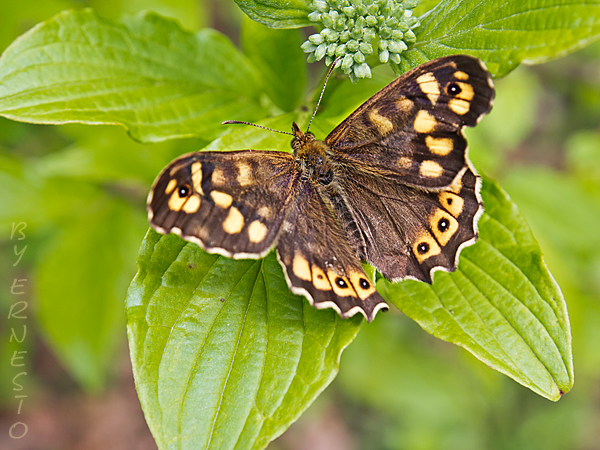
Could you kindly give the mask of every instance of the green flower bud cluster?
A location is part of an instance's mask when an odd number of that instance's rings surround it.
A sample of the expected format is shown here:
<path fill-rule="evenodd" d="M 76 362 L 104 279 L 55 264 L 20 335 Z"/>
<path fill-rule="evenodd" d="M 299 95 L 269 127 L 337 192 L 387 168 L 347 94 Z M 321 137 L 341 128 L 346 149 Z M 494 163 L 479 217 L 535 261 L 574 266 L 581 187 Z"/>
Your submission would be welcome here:
<path fill-rule="evenodd" d="M 400 55 L 408 46 L 416 40 L 413 29 L 420 25 L 419 20 L 411 15 L 419 0 L 314 0 L 312 4 L 314 11 L 308 16 L 311 21 L 322 24 L 322 31 L 312 35 L 302 45 L 302 51 L 309 53 L 308 62 L 319 61 L 324 58 L 328 66 L 339 57 L 336 67 L 340 67 L 355 82 L 358 78 L 371 78 L 371 69 L 367 62 L 368 58 L 376 55 L 381 63 L 400 63 Z"/>

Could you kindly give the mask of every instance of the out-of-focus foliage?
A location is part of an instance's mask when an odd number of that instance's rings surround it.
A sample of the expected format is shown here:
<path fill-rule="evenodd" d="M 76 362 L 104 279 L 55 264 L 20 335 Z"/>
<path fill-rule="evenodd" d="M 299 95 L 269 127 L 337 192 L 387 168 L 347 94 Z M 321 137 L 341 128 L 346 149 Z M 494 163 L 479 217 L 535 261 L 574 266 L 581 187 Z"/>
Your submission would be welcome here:
<path fill-rule="evenodd" d="M 395 313 L 380 317 L 363 329 L 344 355 L 335 397 L 329 396 L 322 402 L 338 402 L 358 447 L 373 450 L 388 448 L 406 449 L 503 448 L 535 449 L 594 448 L 600 445 L 594 432 L 600 420 L 600 403 L 593 393 L 600 380 L 600 263 L 600 233 L 596 232 L 600 209 L 600 46 L 596 45 L 567 58 L 536 68 L 522 67 L 497 83 L 498 95 L 494 111 L 477 129 L 468 131 L 471 156 L 477 168 L 496 179 L 518 204 L 534 231 L 549 266 L 565 294 L 573 327 L 577 382 L 573 391 L 557 404 L 550 403 L 479 363 L 464 351 L 430 337 L 409 320 Z M 146 193 L 154 177 L 169 160 L 185 152 L 200 149 L 210 140 L 198 138 L 145 145 L 134 143 L 122 129 L 73 125 L 51 127 L 27 125 L 0 118 L 0 241 L 0 313 L 7 317 L 13 271 L 12 245 L 6 241 L 12 221 L 27 221 L 28 250 L 19 267 L 31 280 L 29 320 L 62 361 L 71 376 L 90 391 L 103 388 L 116 347 L 124 343 L 122 303 L 126 287 L 135 272 L 135 254 L 147 228 L 144 207 Z M 215 25 L 201 1 L 165 1 L 86 1 L 100 16 L 114 19 L 146 8 L 177 19 L 189 30 Z M 5 49 L 14 38 L 41 20 L 45 20 L 64 9 L 81 7 L 81 1 L 30 1 L 1 3 L 0 48 Z M 333 83 L 323 103 L 323 122 L 333 124 L 356 102 L 366 99 L 366 92 L 389 81 L 389 74 L 380 75 L 376 68 L 373 81 L 353 89 Z M 274 103 L 256 103 L 273 114 L 296 107 L 302 99 L 303 82 L 297 82 L 286 96 L 280 85 L 265 88 Z M 257 68 L 268 59 L 269 51 L 252 47 L 244 33 L 241 40 L 247 56 Z M 4 334 L 0 342 L 0 357 L 8 361 L 15 347 Z M 12 377 L 8 366 L 0 364 L 0 380 Z M 0 384 L 0 395 L 9 398 L 8 386 Z M 336 98 L 344 99 L 343 106 L 334 104 Z M 437 1 L 422 2 L 433 7 Z M 272 30 L 259 31 L 267 37 Z"/>

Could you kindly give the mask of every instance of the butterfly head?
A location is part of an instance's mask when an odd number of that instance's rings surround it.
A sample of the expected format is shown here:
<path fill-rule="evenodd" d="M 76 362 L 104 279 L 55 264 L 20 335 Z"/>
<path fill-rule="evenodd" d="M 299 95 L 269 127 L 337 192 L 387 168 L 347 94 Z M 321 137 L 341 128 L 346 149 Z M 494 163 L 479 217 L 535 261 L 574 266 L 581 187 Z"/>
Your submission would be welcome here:
<path fill-rule="evenodd" d="M 307 143 L 316 140 L 313 134 L 309 132 L 304 133 L 294 121 L 292 125 L 293 134 L 293 138 L 291 144 L 293 150 L 295 155 L 297 156 L 299 149 L 306 145 Z"/>

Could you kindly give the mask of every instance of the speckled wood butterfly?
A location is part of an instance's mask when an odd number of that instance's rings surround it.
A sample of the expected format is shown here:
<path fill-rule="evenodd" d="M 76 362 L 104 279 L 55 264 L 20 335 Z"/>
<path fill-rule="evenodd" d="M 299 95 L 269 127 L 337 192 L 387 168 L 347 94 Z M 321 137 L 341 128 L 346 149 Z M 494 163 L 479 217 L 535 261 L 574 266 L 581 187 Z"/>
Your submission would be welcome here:
<path fill-rule="evenodd" d="M 204 151 L 184 155 L 168 165 L 158 177 L 149 195 L 147 207 L 151 226 L 160 233 L 175 233 L 208 251 L 234 258 L 261 258 L 274 247 L 291 291 L 303 295 L 317 308 L 333 308 L 344 318 L 360 312 L 370 321 L 386 304 L 363 269 L 361 259 L 370 262 L 388 279 L 395 281 L 410 278 L 431 283 L 434 269 L 452 271 L 457 267 L 459 251 L 477 240 L 477 220 L 483 210 L 479 194 L 480 181 L 466 156 L 467 142 L 462 132 L 463 126 L 474 126 L 492 108 L 494 89 L 490 75 L 479 59 L 459 54 L 432 60 L 404 74 L 370 98 L 321 141 L 293 124 L 293 153 L 250 150 L 223 152 Z"/>

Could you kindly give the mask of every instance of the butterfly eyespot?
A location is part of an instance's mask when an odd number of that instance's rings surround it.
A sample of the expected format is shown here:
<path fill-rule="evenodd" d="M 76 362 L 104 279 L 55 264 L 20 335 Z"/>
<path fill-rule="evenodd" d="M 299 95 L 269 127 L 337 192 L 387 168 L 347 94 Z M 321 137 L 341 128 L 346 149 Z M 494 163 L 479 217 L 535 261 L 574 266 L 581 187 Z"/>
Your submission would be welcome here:
<path fill-rule="evenodd" d="M 461 93 L 462 91 L 461 87 L 456 83 L 451 83 L 448 87 L 448 93 L 455 96 Z"/>
<path fill-rule="evenodd" d="M 180 198 L 182 198 L 187 197 L 190 193 L 191 192 L 189 186 L 185 185 L 183 185 L 178 188 L 178 194 Z"/>
<path fill-rule="evenodd" d="M 439 231 L 442 232 L 443 232 L 447 231 L 450 225 L 449 221 L 445 218 L 443 218 L 438 221 L 438 225 L 437 226 Z"/>
<path fill-rule="evenodd" d="M 430 248 L 429 244 L 425 242 L 421 242 L 417 247 L 417 251 L 422 255 L 426 254 L 429 250 Z"/>
<path fill-rule="evenodd" d="M 341 288 L 347 288 L 348 286 L 348 285 L 345 280 L 341 279 L 343 278 L 337 277 L 335 281 L 337 285 Z"/>
<path fill-rule="evenodd" d="M 369 282 L 364 278 L 360 278 L 359 283 L 360 287 L 363 289 L 368 289 L 370 286 Z"/>

